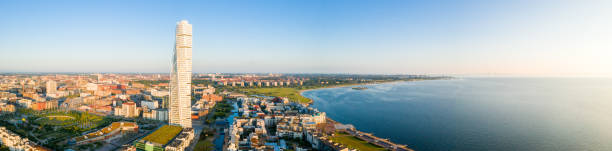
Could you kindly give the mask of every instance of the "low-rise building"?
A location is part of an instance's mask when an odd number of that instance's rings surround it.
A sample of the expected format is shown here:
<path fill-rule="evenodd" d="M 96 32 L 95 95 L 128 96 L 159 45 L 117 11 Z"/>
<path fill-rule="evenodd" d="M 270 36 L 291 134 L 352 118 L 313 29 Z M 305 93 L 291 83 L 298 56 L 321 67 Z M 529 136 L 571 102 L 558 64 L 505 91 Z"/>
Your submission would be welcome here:
<path fill-rule="evenodd" d="M 144 100 L 139 103 L 141 103 L 141 107 L 145 108 L 143 107 L 145 107 L 149 109 L 157 109 L 159 106 L 158 101 L 144 101 Z"/>
<path fill-rule="evenodd" d="M 17 98 L 16 94 L 8 92 L 0 92 L 0 100 L 7 100 Z"/>
<path fill-rule="evenodd" d="M 81 136 L 74 138 L 69 141 L 69 143 L 78 145 L 102 141 L 109 143 L 114 140 L 122 137 L 126 135 L 138 133 L 138 126 L 136 123 L 132 122 L 113 122 L 112 124 L 106 127 L 94 132 Z"/>
<path fill-rule="evenodd" d="M 144 119 L 157 120 L 157 111 L 153 109 L 143 108 L 143 111 L 142 116 Z"/>
<path fill-rule="evenodd" d="M 17 105 L 18 104 L 22 107 L 27 108 L 31 108 L 32 102 L 32 100 L 26 99 L 21 99 L 17 101 Z"/>
<path fill-rule="evenodd" d="M 138 89 L 129 89 L 127 90 L 126 90 L 125 94 L 130 95 L 141 94 L 141 91 Z"/>
<path fill-rule="evenodd" d="M 35 102 L 31 104 L 31 108 L 34 110 L 38 111 L 45 110 L 54 109 L 58 108 L 58 102 L 56 101 L 45 101 L 43 102 Z"/>
<path fill-rule="evenodd" d="M 193 140 L 194 136 L 194 132 L 192 128 L 183 128 L 179 126 L 171 125 L 164 125 L 155 131 L 141 139 L 137 141 L 134 145 L 138 150 L 147 151 L 184 151 L 189 145 Z"/>
<path fill-rule="evenodd" d="M 223 97 L 218 95 L 212 94 L 206 94 L 202 95 L 201 101 L 202 100 L 204 100 L 206 102 L 215 101 L 213 102 L 218 102 L 223 100 Z"/>
<path fill-rule="evenodd" d="M 50 149 L 47 149 L 31 141 L 27 138 L 24 138 L 12 132 L 4 127 L 0 127 L 0 144 L 1 144 L 8 147 L 11 151 L 47 151 Z"/>
<path fill-rule="evenodd" d="M 150 89 L 150 92 L 152 96 L 160 97 L 167 96 L 169 95 L 169 91 L 168 90 L 164 90 Z"/>
<path fill-rule="evenodd" d="M 11 113 L 15 112 L 15 106 L 11 104 L 8 104 L 4 102 L 3 102 L 1 103 L 0 104 L 0 113 Z"/>

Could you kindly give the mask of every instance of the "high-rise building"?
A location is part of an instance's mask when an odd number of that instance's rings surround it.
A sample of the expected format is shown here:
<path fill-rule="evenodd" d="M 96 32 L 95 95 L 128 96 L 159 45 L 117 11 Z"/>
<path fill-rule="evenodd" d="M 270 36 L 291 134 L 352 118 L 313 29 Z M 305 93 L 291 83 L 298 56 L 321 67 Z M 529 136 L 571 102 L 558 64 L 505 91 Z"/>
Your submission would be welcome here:
<path fill-rule="evenodd" d="M 48 82 L 47 80 L 46 87 L 46 95 L 49 97 L 55 97 L 57 92 L 57 83 L 55 81 L 51 80 L 49 80 Z"/>
<path fill-rule="evenodd" d="M 188 128 L 192 127 L 191 116 L 191 87 L 192 65 L 192 25 L 185 20 L 183 20 L 177 23 L 175 41 L 174 55 L 172 61 L 171 79 L 170 86 L 169 119 L 169 124 L 179 125 L 184 128 Z"/>

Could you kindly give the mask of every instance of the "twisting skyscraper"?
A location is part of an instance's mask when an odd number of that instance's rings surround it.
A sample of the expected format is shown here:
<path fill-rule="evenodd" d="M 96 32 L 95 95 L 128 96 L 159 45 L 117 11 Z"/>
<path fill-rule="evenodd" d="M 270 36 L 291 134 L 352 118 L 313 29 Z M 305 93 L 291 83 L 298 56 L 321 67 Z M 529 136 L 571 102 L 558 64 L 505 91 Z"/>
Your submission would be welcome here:
<path fill-rule="evenodd" d="M 192 127 L 191 116 L 191 87 L 192 65 L 192 25 L 185 20 L 183 20 L 177 23 L 175 39 L 176 39 L 172 64 L 170 88 L 169 117 L 169 123 L 182 126 L 183 127 Z"/>

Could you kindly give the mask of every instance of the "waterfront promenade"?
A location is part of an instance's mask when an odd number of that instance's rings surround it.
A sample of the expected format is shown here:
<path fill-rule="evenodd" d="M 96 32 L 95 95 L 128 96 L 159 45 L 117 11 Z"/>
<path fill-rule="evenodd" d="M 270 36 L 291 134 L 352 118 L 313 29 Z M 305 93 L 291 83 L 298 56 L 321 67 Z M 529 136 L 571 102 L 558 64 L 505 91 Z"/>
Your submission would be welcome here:
<path fill-rule="evenodd" d="M 391 151 L 414 151 L 414 150 L 407 147 L 407 145 L 399 144 L 389 141 L 391 140 L 381 138 L 373 135 L 373 134 L 360 131 L 356 129 L 352 128 L 351 129 L 347 129 L 343 131 L 357 138 L 367 142 L 381 147 Z M 341 123 L 329 118 L 326 118 L 328 122 L 333 124 L 334 125 L 339 124 L 343 124 Z"/>
<path fill-rule="evenodd" d="M 387 139 L 380 138 L 373 135 L 369 133 L 362 132 L 357 130 L 347 130 L 348 133 L 358 138 L 368 142 L 379 146 L 392 151 L 415 151 L 405 146 L 407 145 L 397 144 L 392 142 Z"/>
<path fill-rule="evenodd" d="M 381 138 L 374 135 L 370 133 L 362 132 L 356 129 L 347 129 L 346 132 L 351 135 L 367 142 L 384 148 L 388 150 L 395 151 L 414 151 L 414 150 L 407 147 L 407 145 L 399 144 L 389 141 L 391 140 Z M 343 124 L 328 117 L 327 120 L 332 123 L 337 124 Z M 300 95 L 304 97 L 302 92 L 309 91 L 319 89 L 325 89 L 323 88 L 318 88 L 314 89 L 304 90 L 300 91 Z M 392 82 L 374 83 L 369 83 L 364 85 L 382 84 L 385 83 L 398 82 L 396 81 L 390 81 Z M 354 86 L 352 85 L 342 85 L 344 86 L 326 87 L 327 88 L 334 88 L 345 87 Z M 311 104 L 305 104 L 304 105 L 308 106 Z M 310 100 L 313 101 L 315 100 Z"/>

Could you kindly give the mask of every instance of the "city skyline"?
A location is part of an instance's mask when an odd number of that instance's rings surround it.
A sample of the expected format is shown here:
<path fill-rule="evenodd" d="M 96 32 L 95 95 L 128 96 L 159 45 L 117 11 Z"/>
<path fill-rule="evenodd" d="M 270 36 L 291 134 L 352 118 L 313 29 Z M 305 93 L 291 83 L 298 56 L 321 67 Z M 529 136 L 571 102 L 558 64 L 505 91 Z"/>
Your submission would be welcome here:
<path fill-rule="evenodd" d="M 170 39 L 172 22 L 182 19 L 188 19 L 198 27 L 196 34 L 203 35 L 193 42 L 199 49 L 194 52 L 193 70 L 197 73 L 335 73 L 386 74 L 500 75 L 553 76 L 612 76 L 610 42 L 612 38 L 611 22 L 610 1 L 562 1 L 551 3 L 544 1 L 514 1 L 510 2 L 478 1 L 447 2 L 440 4 L 433 2 L 389 1 L 353 1 L 346 3 L 339 1 L 275 1 L 234 3 L 220 1 L 190 2 L 181 3 L 136 1 L 85 2 L 73 1 L 31 3 L 15 1 L 1 2 L 0 13 L 5 14 L 0 19 L 6 24 L 0 25 L 0 72 L 116 72 L 167 73 L 171 59 L 167 50 L 173 47 Z"/>
<path fill-rule="evenodd" d="M 447 0 L 425 1 L 395 0 L 199 0 L 170 1 L 124 0 L 87 1 L 67 0 L 0 0 L 0 147 L 0 151 L 79 151 L 84 150 L 115 151 L 360 151 L 494 150 L 499 151 L 531 150 L 546 151 L 569 150 L 612 150 L 612 119 L 612 92 L 612 0 L 512 0 L 508 1 L 474 0 Z"/>

